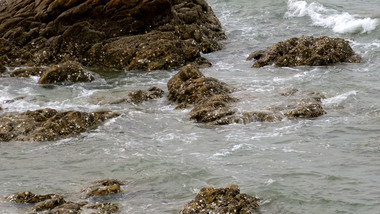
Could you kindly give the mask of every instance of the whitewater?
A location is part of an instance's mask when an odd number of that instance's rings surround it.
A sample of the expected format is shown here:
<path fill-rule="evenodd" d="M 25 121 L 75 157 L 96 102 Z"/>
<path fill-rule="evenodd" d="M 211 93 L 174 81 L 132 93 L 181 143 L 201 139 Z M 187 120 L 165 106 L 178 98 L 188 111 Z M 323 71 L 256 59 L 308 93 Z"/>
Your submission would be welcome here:
<path fill-rule="evenodd" d="M 121 213 L 176 213 L 205 186 L 224 187 L 230 184 L 237 184 L 243 192 L 261 198 L 261 213 L 275 214 L 354 213 L 379 214 L 380 206 L 380 97 L 380 5 L 378 0 L 309 0 L 305 1 L 287 0 L 207 0 L 227 33 L 228 39 L 221 42 L 223 50 L 203 55 L 212 62 L 213 66 L 200 70 L 206 75 L 223 81 L 237 89 L 232 95 L 242 101 L 235 107 L 241 111 L 262 110 L 272 105 L 282 104 L 280 92 L 292 88 L 302 91 L 317 91 L 327 97 L 321 101 L 327 114 L 313 119 L 288 119 L 272 122 L 210 126 L 196 123 L 188 118 L 189 109 L 175 110 L 175 106 L 164 98 L 140 104 L 95 105 L 91 100 L 91 96 L 100 93 L 109 95 L 157 86 L 168 93 L 166 84 L 179 70 L 145 72 L 137 71 L 126 71 L 121 74 L 97 75 L 95 82 L 64 85 L 39 86 L 36 78 L 0 79 L 0 101 L 4 112 L 21 112 L 49 107 L 59 110 L 71 110 L 92 111 L 106 109 L 121 113 L 120 117 L 115 118 L 94 130 L 72 138 L 49 142 L 26 142 L 0 143 L 0 213 L 27 213 L 27 207 L 6 202 L 2 197 L 15 192 L 28 190 L 39 194 L 58 193 L 68 197 L 81 191 L 89 182 L 106 178 L 116 178 L 127 182 L 124 192 L 103 200 L 121 203 Z M 283 68 L 268 66 L 261 68 L 251 68 L 253 62 L 244 60 L 249 54 L 278 42 L 303 35 L 347 38 L 355 52 L 362 56 L 362 62 L 357 64 L 344 63 L 331 66 Z"/>

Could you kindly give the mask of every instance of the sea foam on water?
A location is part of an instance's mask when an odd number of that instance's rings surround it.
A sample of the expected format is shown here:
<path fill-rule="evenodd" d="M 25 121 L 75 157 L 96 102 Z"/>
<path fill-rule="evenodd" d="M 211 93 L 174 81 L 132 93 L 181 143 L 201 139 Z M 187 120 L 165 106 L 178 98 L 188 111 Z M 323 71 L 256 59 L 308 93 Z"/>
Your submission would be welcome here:
<path fill-rule="evenodd" d="M 332 29 L 334 32 L 343 34 L 344 33 L 368 33 L 376 29 L 379 23 L 378 19 L 366 18 L 360 17 L 356 15 L 352 15 L 346 12 L 341 12 L 334 9 L 328 8 L 319 3 L 315 2 L 310 3 L 310 4 L 305 1 L 300 1 L 288 0 L 288 12 L 284 15 L 287 17 L 302 17 L 309 16 L 311 19 L 314 25 Z"/>

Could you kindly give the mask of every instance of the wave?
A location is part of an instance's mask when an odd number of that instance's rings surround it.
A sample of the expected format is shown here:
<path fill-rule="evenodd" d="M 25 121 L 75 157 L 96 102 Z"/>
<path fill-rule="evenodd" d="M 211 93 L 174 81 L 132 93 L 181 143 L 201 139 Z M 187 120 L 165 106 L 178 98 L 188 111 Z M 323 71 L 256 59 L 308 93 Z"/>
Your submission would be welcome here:
<path fill-rule="evenodd" d="M 360 17 L 356 15 L 352 15 L 346 12 L 341 12 L 334 9 L 324 7 L 322 4 L 316 2 L 308 3 L 305 1 L 288 0 L 288 10 L 284 17 L 303 17 L 308 16 L 311 18 L 314 25 L 332 29 L 334 32 L 343 34 L 344 33 L 368 33 L 376 29 L 379 23 L 378 19 L 366 18 Z"/>

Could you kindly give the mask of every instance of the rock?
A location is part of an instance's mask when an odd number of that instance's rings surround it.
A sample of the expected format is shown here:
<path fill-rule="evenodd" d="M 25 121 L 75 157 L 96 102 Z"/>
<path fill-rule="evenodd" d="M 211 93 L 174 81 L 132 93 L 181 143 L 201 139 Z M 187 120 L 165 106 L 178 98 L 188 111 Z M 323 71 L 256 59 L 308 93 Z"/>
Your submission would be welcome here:
<path fill-rule="evenodd" d="M 95 209 L 98 211 L 94 214 L 107 214 L 114 213 L 118 211 L 119 211 L 119 205 L 115 203 L 98 203 L 91 205 L 87 206 L 87 208 L 91 209 Z"/>
<path fill-rule="evenodd" d="M 66 62 L 48 68 L 44 67 L 35 67 L 37 66 L 27 68 L 17 69 L 8 76 L 13 77 L 21 77 L 40 76 L 38 83 L 41 84 L 48 84 L 64 82 L 90 82 L 94 80 L 94 76 L 85 70 L 79 63 L 71 61 Z"/>
<path fill-rule="evenodd" d="M 49 199 L 39 202 L 33 206 L 33 210 L 38 211 L 50 210 L 56 207 L 66 203 L 66 202 L 62 196 L 55 196 L 50 199 Z"/>
<path fill-rule="evenodd" d="M 7 71 L 6 67 L 2 64 L 0 62 L 0 74 L 1 74 Z"/>
<path fill-rule="evenodd" d="M 200 52 L 206 53 L 221 49 L 217 41 L 226 38 L 219 22 L 205 0 L 144 0 L 140 1 L 134 0 L 127 1 L 113 0 L 74 0 L 70 1 L 56 0 L 41 1 L 35 0 L 27 0 L 23 1 L 0 1 L 0 61 L 9 66 L 34 65 L 48 65 L 57 64 L 67 61 L 75 61 L 86 66 L 122 69 L 166 69 L 183 66 L 188 63 L 196 63 L 209 64 L 201 57 Z"/>
<path fill-rule="evenodd" d="M 84 190 L 86 197 L 100 196 L 113 194 L 118 193 L 122 191 L 121 186 L 121 185 L 125 185 L 125 183 L 115 179 L 105 179 L 95 182 L 95 183 Z"/>
<path fill-rule="evenodd" d="M 60 82 L 90 82 L 94 80 L 94 78 L 91 74 L 84 70 L 84 68 L 78 63 L 69 61 L 58 65 L 54 66 L 42 73 L 41 77 L 38 82 L 40 84 L 50 84 Z"/>
<path fill-rule="evenodd" d="M 73 202 L 67 202 L 62 204 L 58 206 L 57 206 L 50 210 L 45 213 L 48 214 L 78 214 L 82 213 L 81 211 L 82 207 L 86 205 L 88 203 L 86 202 L 81 202 L 77 203 Z"/>
<path fill-rule="evenodd" d="M 130 102 L 135 103 L 140 103 L 153 99 L 157 99 L 162 97 L 164 93 L 164 91 L 159 88 L 155 87 L 151 87 L 146 91 L 140 90 L 134 91 L 128 94 L 129 98 L 130 98 Z"/>
<path fill-rule="evenodd" d="M 6 197 L 7 200 L 18 203 L 36 203 L 44 201 L 49 199 L 58 198 L 61 196 L 53 194 L 41 195 L 37 195 L 29 191 L 24 191 L 26 192 L 21 192 L 10 195 Z"/>
<path fill-rule="evenodd" d="M 247 59 L 248 60 L 256 59 L 253 66 L 257 68 L 273 64 L 280 67 L 290 67 L 306 65 L 313 66 L 320 66 L 331 65 L 343 62 L 347 62 L 360 63 L 360 58 L 351 48 L 348 41 L 340 38 L 330 38 L 325 36 L 317 38 L 310 36 L 302 36 L 299 38 L 293 38 L 276 44 L 265 50 L 259 50 L 251 54 Z"/>
<path fill-rule="evenodd" d="M 164 93 L 164 91 L 157 87 L 153 86 L 147 90 L 138 90 L 127 93 L 123 91 L 109 92 L 96 93 L 90 97 L 90 102 L 100 105 L 109 104 L 131 103 L 139 104 L 145 101 L 162 98 Z"/>
<path fill-rule="evenodd" d="M 102 111 L 87 113 L 88 112 L 71 111 L 59 112 L 53 109 L 47 109 L 49 108 L 33 111 L 29 111 L 22 113 L 7 113 L 0 116 L 0 141 L 49 141 L 76 136 L 83 132 L 84 132 L 97 126 L 104 121 L 118 116 L 119 114 L 107 111 Z"/>
<path fill-rule="evenodd" d="M 325 97 L 317 92 L 306 93 L 300 92 L 296 89 L 289 89 L 280 93 L 284 98 L 284 105 L 270 107 L 266 110 L 261 110 L 249 112 L 241 112 L 233 108 L 233 105 L 237 103 L 238 99 L 231 97 L 232 88 L 226 84 L 215 79 L 206 77 L 193 65 L 188 65 L 184 67 L 168 81 L 169 100 L 178 104 L 177 108 L 183 108 L 192 105 L 193 107 L 189 114 L 191 119 L 193 119 L 197 122 L 212 125 L 224 125 L 234 123 L 267 122 L 281 121 L 284 117 L 293 118 L 301 117 L 306 118 L 318 117 L 326 113 L 323 109 L 321 99 Z"/>
<path fill-rule="evenodd" d="M 226 84 L 214 78 L 206 77 L 194 66 L 189 64 L 190 65 L 185 66 L 174 76 L 169 80 L 167 85 L 169 92 L 169 100 L 175 103 L 179 104 L 179 108 L 185 107 L 190 104 L 194 104 L 201 101 L 201 100 L 206 99 L 215 95 L 227 94 L 232 91 L 232 87 L 230 87 Z"/>
<path fill-rule="evenodd" d="M 182 214 L 205 213 L 203 214 L 212 213 L 225 214 L 230 213 L 234 213 L 238 214 L 243 213 L 249 214 L 254 213 L 259 213 L 259 203 L 258 205 L 260 199 L 240 192 L 240 190 L 237 185 L 230 185 L 229 187 L 216 189 L 212 187 L 206 187 L 202 188 L 195 198 L 187 204 L 184 207 L 179 213 Z"/>

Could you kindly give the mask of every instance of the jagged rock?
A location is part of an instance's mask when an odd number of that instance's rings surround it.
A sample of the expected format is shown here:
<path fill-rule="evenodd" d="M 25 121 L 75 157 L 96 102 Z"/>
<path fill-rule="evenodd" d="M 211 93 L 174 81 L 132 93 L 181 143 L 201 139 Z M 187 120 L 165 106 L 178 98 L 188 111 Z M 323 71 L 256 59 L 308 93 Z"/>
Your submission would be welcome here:
<path fill-rule="evenodd" d="M 64 63 L 53 66 L 48 68 L 44 67 L 33 67 L 17 69 L 8 75 L 11 77 L 21 77 L 40 76 L 38 83 L 41 84 L 49 84 L 63 82 L 90 82 L 94 80 L 94 76 L 85 70 L 78 62 L 69 61 Z"/>
<path fill-rule="evenodd" d="M 312 118 L 321 116 L 327 113 L 324 111 L 322 104 L 322 99 L 326 98 L 324 95 L 318 92 L 302 92 L 296 89 L 292 88 L 280 93 L 280 95 L 287 97 L 288 99 L 286 100 L 284 105 L 274 106 L 269 107 L 269 109 L 276 112 L 280 112 L 287 117 L 292 118 L 299 118 L 297 117 L 306 118 Z"/>
<path fill-rule="evenodd" d="M 317 38 L 310 36 L 302 36 L 299 38 L 293 38 L 276 44 L 265 50 L 259 50 L 251 54 L 247 59 L 248 60 L 256 59 L 253 66 L 257 68 L 273 64 L 280 67 L 290 67 L 306 65 L 313 66 L 319 66 L 330 65 L 343 62 L 348 62 L 359 63 L 361 59 L 352 49 L 348 41 L 340 38 L 330 38 L 325 36 Z"/>
<path fill-rule="evenodd" d="M 37 195 L 29 191 L 24 191 L 26 192 L 20 192 L 7 196 L 6 199 L 13 202 L 20 203 L 36 203 L 44 201 L 50 199 L 57 198 L 61 197 L 61 196 L 54 194 L 41 195 Z"/>
<path fill-rule="evenodd" d="M 94 80 L 94 78 L 91 74 L 84 70 L 84 68 L 78 63 L 69 61 L 65 63 L 54 66 L 42 73 L 41 77 L 38 82 L 40 84 L 48 84 L 60 82 L 90 82 Z"/>
<path fill-rule="evenodd" d="M 0 74 L 1 74 L 7 71 L 6 67 L 2 64 L 0 62 Z"/>
<path fill-rule="evenodd" d="M 157 87 L 151 87 L 146 91 L 140 90 L 134 91 L 128 94 L 129 99 L 130 97 L 130 102 L 135 103 L 141 103 L 148 100 L 161 98 L 163 96 L 164 92 L 164 91 Z"/>
<path fill-rule="evenodd" d="M 300 92 L 296 89 L 289 89 L 279 94 L 285 97 L 289 97 L 289 99 L 284 99 L 285 104 L 281 106 L 273 106 L 266 110 L 247 112 L 241 112 L 233 108 L 233 105 L 237 103 L 237 99 L 230 96 L 230 92 L 232 91 L 232 87 L 213 78 L 207 78 L 197 68 L 192 65 L 187 65 L 168 81 L 169 99 L 173 102 L 179 104 L 177 108 L 187 107 L 190 103 L 193 107 L 189 114 L 191 119 L 193 119 L 200 123 L 206 123 L 212 125 L 224 125 L 233 123 L 270 122 L 279 121 L 286 117 L 293 118 L 298 117 L 309 118 L 321 116 L 326 113 L 323 109 L 321 99 L 325 97 L 317 92 L 307 93 Z"/>
<path fill-rule="evenodd" d="M 104 195 L 108 195 L 118 193 L 122 191 L 122 190 L 121 186 L 126 184 L 124 182 L 114 179 L 106 179 L 95 182 L 95 183 L 84 190 L 86 197 L 100 196 Z"/>
<path fill-rule="evenodd" d="M 46 141 L 55 140 L 75 136 L 97 126 L 104 121 L 118 116 L 119 114 L 107 111 L 102 111 L 87 113 L 88 112 L 71 111 L 59 112 L 53 109 L 47 109 L 49 108 L 33 111 L 29 111 L 22 113 L 7 113 L 0 116 L 0 141 Z"/>
<path fill-rule="evenodd" d="M 7 65 L 13 66 L 28 65 L 48 65 L 61 63 L 69 60 L 76 61 L 86 66 L 122 69 L 166 69 L 180 66 L 193 62 L 207 62 L 200 56 L 200 52 L 209 52 L 221 49 L 217 41 L 226 37 L 218 20 L 212 10 L 204 0 L 144 0 L 140 1 L 134 0 L 127 1 L 113 0 L 73 0 L 69 1 L 57 0 L 42 1 L 38 0 L 26 0 L 22 1 L 0 1 L 0 61 Z"/>
<path fill-rule="evenodd" d="M 119 211 L 119 205 L 115 203 L 98 203 L 91 205 L 87 206 L 87 208 L 91 209 L 95 209 L 98 211 L 94 214 L 107 214 L 114 213 L 118 211 Z"/>
<path fill-rule="evenodd" d="M 164 93 L 165 92 L 161 89 L 157 87 L 152 87 L 147 90 L 139 90 L 133 91 L 129 93 L 123 92 L 117 92 L 111 93 L 107 92 L 97 93 L 91 96 L 89 101 L 95 104 L 112 104 L 129 103 L 133 103 L 138 104 L 149 100 L 162 98 Z"/>
<path fill-rule="evenodd" d="M 33 206 L 33 210 L 38 211 L 50 210 L 56 207 L 66 203 L 66 202 L 62 196 L 54 196 L 50 199 L 49 199 L 39 202 Z"/>
<path fill-rule="evenodd" d="M 167 85 L 169 92 L 169 100 L 175 103 L 179 104 L 179 108 L 185 107 L 189 104 L 194 104 L 210 97 L 214 95 L 227 94 L 232 91 L 232 87 L 230 87 L 226 84 L 214 78 L 209 77 L 205 77 L 195 66 L 188 64 L 190 65 L 185 66 L 174 76 L 168 81 Z"/>
<path fill-rule="evenodd" d="M 81 212 L 81 208 L 87 204 L 87 202 L 81 202 L 77 203 L 73 202 L 67 202 L 62 204 L 58 206 L 57 206 L 50 210 L 45 213 L 48 214 L 80 214 Z"/>
<path fill-rule="evenodd" d="M 212 187 L 206 187 L 202 188 L 195 198 L 195 199 L 186 204 L 183 209 L 178 213 L 182 214 L 186 214 L 201 213 L 205 214 L 210 213 L 216 213 L 221 214 L 234 213 L 239 214 L 243 213 L 247 214 L 258 213 L 259 205 L 258 203 L 260 199 L 240 192 L 240 190 L 237 185 L 230 185 L 229 187 L 216 189 Z"/>

